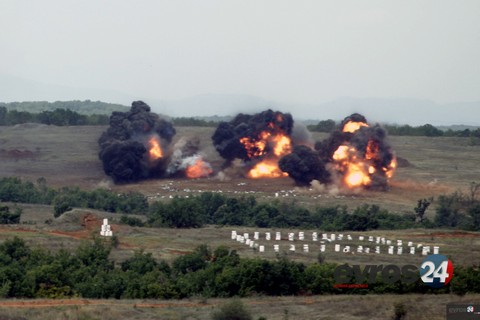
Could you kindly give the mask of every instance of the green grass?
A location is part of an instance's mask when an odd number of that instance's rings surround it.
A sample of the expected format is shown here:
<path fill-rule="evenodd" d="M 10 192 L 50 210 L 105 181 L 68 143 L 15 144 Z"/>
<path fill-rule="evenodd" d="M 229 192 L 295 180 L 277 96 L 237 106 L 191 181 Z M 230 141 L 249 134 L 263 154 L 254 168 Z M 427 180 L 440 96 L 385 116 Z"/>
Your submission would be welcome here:
<path fill-rule="evenodd" d="M 23 205 L 29 216 L 21 218 L 31 221 L 35 215 L 35 224 L 5 225 L 0 228 L 0 241 L 17 236 L 25 240 L 28 244 L 54 251 L 61 249 L 75 250 L 81 242 L 90 240 L 99 233 L 102 218 L 108 218 L 121 244 L 112 250 L 111 258 L 118 263 L 130 257 L 134 251 L 142 249 L 151 253 L 156 258 L 171 261 L 181 255 L 190 252 L 200 244 L 206 244 L 212 248 L 224 245 L 236 250 L 244 257 L 258 257 L 276 260 L 277 255 L 273 250 L 273 244 L 280 244 L 280 254 L 286 254 L 290 259 L 307 263 L 316 262 L 320 248 L 320 241 L 312 242 L 311 232 L 317 231 L 320 239 L 322 233 L 332 234 L 321 230 L 289 229 L 272 228 L 266 229 L 232 226 L 210 226 L 194 229 L 150 228 L 133 227 L 118 224 L 121 215 L 86 209 L 75 209 L 55 219 L 49 206 Z M 417 249 L 415 256 L 408 253 L 407 241 L 413 241 L 415 245 L 420 244 L 432 246 L 440 246 L 440 252 L 450 257 L 455 264 L 464 265 L 480 265 L 480 232 L 459 232 L 452 230 L 426 229 L 393 230 L 381 230 L 362 232 L 343 232 L 344 240 L 339 242 L 342 246 L 349 245 L 353 251 L 360 245 L 371 247 L 372 253 L 368 254 L 347 253 L 334 253 L 334 243 L 328 244 L 324 259 L 328 262 L 359 264 L 374 263 L 383 264 L 388 263 L 411 264 L 419 265 L 423 258 Z M 396 246 L 396 240 L 403 240 L 404 251 L 403 255 L 387 255 L 387 245 L 381 245 L 381 255 L 373 254 L 374 242 L 357 240 L 359 235 L 385 238 L 392 240 L 392 244 Z M 260 239 L 257 243 L 266 247 L 266 252 L 262 254 L 257 251 L 231 239 L 232 229 L 241 234 L 248 232 L 252 239 L 255 231 L 260 231 Z M 288 250 L 291 243 L 287 239 L 287 232 L 294 232 L 297 240 L 299 231 L 305 231 L 305 241 L 294 241 L 297 250 L 294 254 Z M 83 225 L 83 217 L 88 214 L 96 217 L 96 225 L 88 229 Z M 270 232 L 274 240 L 276 230 L 282 233 L 282 241 L 265 241 L 265 232 Z M 302 253 L 303 244 L 309 244 L 310 253 Z M 347 241 L 347 235 L 352 235 L 353 241 Z M 52 219 L 51 224 L 45 224 L 46 219 Z M 40 209 L 35 213 L 35 206 Z"/>

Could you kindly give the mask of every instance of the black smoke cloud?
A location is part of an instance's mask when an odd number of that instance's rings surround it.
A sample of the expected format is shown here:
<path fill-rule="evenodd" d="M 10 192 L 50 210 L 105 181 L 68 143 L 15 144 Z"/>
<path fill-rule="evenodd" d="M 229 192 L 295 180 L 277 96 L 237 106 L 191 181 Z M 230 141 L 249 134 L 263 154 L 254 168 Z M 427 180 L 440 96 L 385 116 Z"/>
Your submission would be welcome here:
<path fill-rule="evenodd" d="M 362 115 L 355 113 L 345 118 L 330 135 L 327 139 L 315 143 L 314 150 L 308 147 L 295 147 L 292 153 L 283 157 L 279 162 L 279 166 L 281 170 L 288 173 L 291 178 L 293 178 L 298 185 L 306 185 L 315 180 L 325 183 L 330 181 L 341 180 L 344 174 L 346 173 L 345 168 L 338 164 L 333 157 L 335 153 L 340 146 L 345 146 L 352 147 L 357 151 L 353 158 L 360 159 L 369 165 L 375 168 L 374 173 L 368 174 L 371 181 L 367 188 L 372 188 L 384 190 L 388 189 L 388 180 L 387 171 L 392 169 L 391 164 L 394 159 L 394 155 L 391 148 L 386 139 L 387 135 L 385 130 L 378 125 L 370 126 L 360 126 L 355 132 L 344 132 L 343 129 L 348 122 L 358 122 L 367 124 L 366 118 Z"/>
<path fill-rule="evenodd" d="M 288 136 L 292 135 L 293 119 L 290 114 L 269 110 L 264 111 L 253 115 L 243 114 L 239 114 L 229 122 L 221 122 L 212 136 L 212 140 L 216 150 L 226 161 L 224 166 L 228 166 L 235 159 L 240 159 L 244 161 L 255 160 L 261 160 L 271 154 L 271 146 L 267 145 L 265 151 L 262 155 L 252 156 L 252 151 L 255 153 L 255 149 L 248 151 L 240 141 L 241 138 L 247 138 L 251 141 L 258 141 L 261 133 L 265 131 L 273 135 L 282 133 Z"/>
<path fill-rule="evenodd" d="M 119 183 L 132 182 L 151 177 L 161 177 L 165 172 L 168 162 L 167 150 L 176 132 L 172 124 L 168 121 L 159 117 L 157 114 L 150 112 L 150 107 L 142 101 L 136 101 L 132 103 L 131 110 L 127 112 L 113 112 L 110 118 L 110 127 L 101 136 L 98 141 L 100 148 L 99 158 L 102 160 L 104 170 L 107 175 L 111 176 L 115 183 Z M 148 156 L 148 140 L 154 137 L 158 139 L 162 148 L 164 156 L 158 160 L 152 161 Z"/>
<path fill-rule="evenodd" d="M 367 123 L 367 119 L 363 115 L 355 113 L 346 117 L 336 128 L 330 135 L 328 138 L 322 141 L 317 141 L 315 144 L 315 148 L 318 152 L 323 161 L 328 162 L 333 161 L 333 154 L 338 148 L 340 146 L 350 142 L 358 133 L 358 131 L 353 133 L 349 132 L 343 132 L 344 126 L 349 122 L 356 122 Z M 363 127 L 360 129 L 364 130 L 369 127 Z M 368 142 L 368 138 L 366 141 Z"/>
<path fill-rule="evenodd" d="M 317 180 L 323 183 L 330 182 L 330 173 L 325 169 L 325 165 L 316 151 L 307 146 L 299 145 L 301 146 L 295 146 L 291 153 L 281 158 L 279 162 L 279 167 L 283 172 L 287 172 L 290 177 L 295 180 L 296 184 L 305 186 L 310 184 L 312 180 Z"/>

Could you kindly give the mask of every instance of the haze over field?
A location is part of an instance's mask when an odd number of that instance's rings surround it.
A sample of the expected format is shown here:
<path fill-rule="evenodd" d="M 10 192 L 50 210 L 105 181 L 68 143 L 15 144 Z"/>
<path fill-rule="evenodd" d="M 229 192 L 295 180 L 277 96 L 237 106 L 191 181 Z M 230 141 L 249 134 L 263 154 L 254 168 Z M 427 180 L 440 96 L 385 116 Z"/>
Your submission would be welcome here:
<path fill-rule="evenodd" d="M 0 6 L 0 101 L 58 100 L 91 99 L 128 105 L 134 100 L 143 99 L 157 112 L 174 116 L 232 115 L 239 111 L 252 112 L 271 107 L 304 119 L 340 119 L 353 112 L 360 112 L 373 121 L 418 124 L 431 123 L 435 125 L 461 124 L 480 125 L 480 22 L 480 2 L 472 0 L 458 2 L 425 0 L 411 2 L 359 1 L 285 1 L 279 0 L 251 1 L 159 1 L 147 0 L 140 3 L 129 0 L 107 1 L 72 1 L 49 0 L 37 2 L 5 0 Z"/>

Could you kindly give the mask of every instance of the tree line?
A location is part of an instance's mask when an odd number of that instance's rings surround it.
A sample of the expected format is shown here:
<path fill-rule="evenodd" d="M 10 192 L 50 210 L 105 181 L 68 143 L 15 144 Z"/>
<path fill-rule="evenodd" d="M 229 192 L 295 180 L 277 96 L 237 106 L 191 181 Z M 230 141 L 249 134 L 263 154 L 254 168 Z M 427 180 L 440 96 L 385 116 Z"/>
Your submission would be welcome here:
<path fill-rule="evenodd" d="M 307 208 L 298 204 L 295 200 L 287 201 L 259 201 L 253 196 L 230 197 L 219 193 L 205 192 L 197 196 L 186 198 L 175 197 L 168 201 L 157 201 L 150 203 L 143 194 L 134 192 L 126 193 L 117 193 L 109 190 L 101 189 L 86 191 L 76 187 L 67 187 L 56 189 L 48 187 L 45 178 L 38 179 L 36 184 L 14 177 L 0 178 L 0 201 L 5 202 L 46 204 L 53 205 L 54 217 L 59 216 L 75 207 L 96 209 L 116 213 L 146 215 L 146 222 L 134 216 L 123 215 L 120 219 L 121 223 L 136 226 L 182 228 L 197 228 L 207 225 L 219 225 L 248 226 L 264 228 L 317 228 L 327 231 L 362 231 L 382 229 L 391 230 L 421 227 L 426 228 L 452 228 L 476 231 L 480 230 L 480 201 L 476 198 L 480 190 L 480 184 L 472 182 L 468 195 L 459 191 L 449 195 L 442 195 L 435 199 L 419 199 L 417 206 L 413 207 L 411 214 L 395 214 L 376 205 L 363 204 L 350 212 L 346 206 L 335 206 Z M 426 219 L 425 214 L 431 203 L 436 203 L 434 220 Z"/>
<path fill-rule="evenodd" d="M 109 116 L 105 114 L 84 114 L 68 109 L 63 109 L 59 108 L 51 111 L 43 111 L 36 113 L 26 111 L 12 110 L 8 110 L 6 107 L 0 106 L 0 125 L 14 125 L 28 123 L 37 123 L 49 125 L 64 126 L 102 125 L 109 125 Z M 218 122 L 199 119 L 192 117 L 179 117 L 177 118 L 172 118 L 172 122 L 176 126 L 203 127 L 216 127 Z"/>
<path fill-rule="evenodd" d="M 43 101 L 30 101 L 20 102 L 0 103 L 0 107 L 4 107 L 8 110 L 23 111 L 27 111 L 33 113 L 40 113 L 43 111 L 53 111 L 57 109 L 64 109 L 76 112 L 81 114 L 88 115 L 96 114 L 109 115 L 114 111 L 126 111 L 130 108 L 123 105 L 103 102 L 99 101 L 83 100 L 85 101 L 77 100 L 70 101 L 57 101 L 53 102 Z"/>
<path fill-rule="evenodd" d="M 25 111 L 9 110 L 5 107 L 0 107 L 0 125 L 14 125 L 26 123 L 37 123 L 49 125 L 64 126 L 98 125 L 107 125 L 109 122 L 109 116 L 102 114 L 96 114 L 86 115 L 67 109 L 56 109 L 52 111 L 44 111 L 37 113 L 33 113 Z"/>
<path fill-rule="evenodd" d="M 449 129 L 445 131 L 438 128 L 430 124 L 427 124 L 418 126 L 402 125 L 382 125 L 387 131 L 389 135 L 396 136 L 416 136 L 439 137 L 443 136 L 448 137 L 463 137 L 480 138 L 480 128 L 473 130 L 469 129 L 459 130 L 455 130 Z M 337 125 L 333 119 L 319 121 L 316 125 L 311 125 L 307 126 L 310 131 L 330 133 L 335 129 Z"/>
<path fill-rule="evenodd" d="M 54 254 L 42 248 L 31 248 L 22 240 L 16 237 L 0 243 L 0 298 L 61 298 L 74 297 L 108 299 L 178 299 L 196 296 L 211 297 L 256 296 L 260 295 L 279 296 L 286 295 L 384 293 L 451 293 L 462 294 L 480 292 L 480 271 L 478 267 L 469 267 L 455 266 L 455 275 L 449 285 L 441 289 L 432 289 L 424 284 L 418 279 L 415 283 L 407 284 L 400 280 L 392 284 L 385 284 L 380 278 L 367 289 L 346 289 L 334 288 L 334 271 L 337 265 L 333 263 L 318 262 L 307 265 L 289 260 L 286 256 L 279 255 L 276 260 L 268 260 L 257 258 L 240 258 L 236 251 L 223 246 L 212 250 L 205 245 L 200 245 L 191 253 L 178 257 L 170 264 L 164 261 L 153 258 L 151 253 L 136 251 L 133 256 L 120 263 L 116 263 L 108 258 L 113 247 L 107 241 L 97 238 L 90 242 L 84 242 L 74 251 L 62 249 Z"/>
<path fill-rule="evenodd" d="M 16 177 L 5 177 L 0 179 L 0 201 L 5 202 L 24 203 L 53 205 L 54 216 L 57 217 L 75 207 L 96 209 L 108 212 L 118 212 L 130 214 L 146 214 L 148 207 L 148 203 L 146 198 L 143 194 L 134 192 L 126 193 L 117 193 L 109 190 L 101 189 L 97 189 L 90 191 L 86 191 L 76 187 L 64 187 L 57 190 L 47 186 L 45 178 L 39 178 L 35 184 L 29 181 L 24 181 Z"/>

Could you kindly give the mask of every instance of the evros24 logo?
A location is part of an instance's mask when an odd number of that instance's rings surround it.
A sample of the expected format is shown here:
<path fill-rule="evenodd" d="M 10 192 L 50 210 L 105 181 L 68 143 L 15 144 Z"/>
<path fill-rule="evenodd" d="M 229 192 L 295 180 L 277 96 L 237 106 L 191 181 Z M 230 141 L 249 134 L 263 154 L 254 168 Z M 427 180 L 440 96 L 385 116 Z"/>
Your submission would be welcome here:
<path fill-rule="evenodd" d="M 420 276 L 422 281 L 429 286 L 433 288 L 441 288 L 448 284 L 452 278 L 453 274 L 453 265 L 449 259 L 445 255 L 435 254 L 429 256 L 424 259 L 421 265 L 420 270 Z"/>
<path fill-rule="evenodd" d="M 367 265 L 363 267 L 356 265 L 351 266 L 347 264 L 339 266 L 334 270 L 335 288 L 368 288 L 368 284 L 375 284 L 379 277 L 383 283 L 392 284 L 398 281 L 408 284 L 415 283 L 419 278 L 427 285 L 433 288 L 441 288 L 447 285 L 453 277 L 453 266 L 450 260 L 445 255 L 434 254 L 425 258 L 419 268 L 414 265 L 406 265 L 402 266 L 392 265 Z"/>

